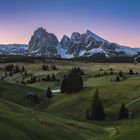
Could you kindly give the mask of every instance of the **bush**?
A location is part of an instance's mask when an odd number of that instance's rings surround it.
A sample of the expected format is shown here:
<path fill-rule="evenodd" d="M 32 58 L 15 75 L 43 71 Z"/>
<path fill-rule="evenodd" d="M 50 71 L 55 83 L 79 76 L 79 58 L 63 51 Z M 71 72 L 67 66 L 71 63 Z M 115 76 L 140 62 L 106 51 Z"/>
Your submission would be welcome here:
<path fill-rule="evenodd" d="M 128 110 L 126 109 L 128 108 L 126 108 L 124 103 L 122 103 L 121 107 L 118 114 L 119 115 L 119 119 L 123 119 L 128 118 L 129 114 Z"/>

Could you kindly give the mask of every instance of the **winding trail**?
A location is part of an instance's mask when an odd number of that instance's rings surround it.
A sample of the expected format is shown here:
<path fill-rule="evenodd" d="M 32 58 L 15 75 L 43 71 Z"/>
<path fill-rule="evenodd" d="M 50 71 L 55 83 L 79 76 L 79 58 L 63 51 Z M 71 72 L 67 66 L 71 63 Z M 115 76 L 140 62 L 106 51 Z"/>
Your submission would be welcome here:
<path fill-rule="evenodd" d="M 128 107 L 134 103 L 140 100 L 140 97 L 131 102 L 126 105 L 126 107 Z"/>

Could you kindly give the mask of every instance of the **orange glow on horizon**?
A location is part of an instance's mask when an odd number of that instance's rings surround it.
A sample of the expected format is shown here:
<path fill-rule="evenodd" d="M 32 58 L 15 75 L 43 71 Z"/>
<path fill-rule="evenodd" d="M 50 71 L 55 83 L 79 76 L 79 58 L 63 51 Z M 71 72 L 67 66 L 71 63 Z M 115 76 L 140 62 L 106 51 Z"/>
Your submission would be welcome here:
<path fill-rule="evenodd" d="M 28 44 L 31 37 L 34 31 L 34 29 L 31 30 L 33 31 L 27 32 L 25 31 L 29 29 L 24 29 L 24 32 L 20 31 L 21 30 L 17 30 L 17 31 L 13 29 L 14 30 L 8 31 L 10 30 L 2 30 L 1 28 L 0 39 L 0 44 Z M 100 31 L 99 29 L 97 34 L 95 30 L 95 33 L 98 35 L 107 40 L 111 42 L 114 42 L 118 44 L 131 47 L 135 48 L 139 48 L 140 46 L 140 40 L 137 40 L 139 39 L 133 37 L 128 34 L 122 33 L 116 33 L 118 34 L 112 33 L 111 35 L 111 32 L 107 31 L 110 33 L 105 33 L 107 32 L 102 30 Z M 63 36 L 64 35 L 68 35 L 70 38 L 70 35 L 73 33 L 68 30 L 64 29 L 62 32 L 58 31 L 56 33 L 56 29 L 52 28 L 49 28 L 51 29 L 47 32 L 51 32 L 53 33 L 58 37 L 59 41 L 60 41 Z M 82 32 L 80 33 L 86 32 L 86 30 Z"/>

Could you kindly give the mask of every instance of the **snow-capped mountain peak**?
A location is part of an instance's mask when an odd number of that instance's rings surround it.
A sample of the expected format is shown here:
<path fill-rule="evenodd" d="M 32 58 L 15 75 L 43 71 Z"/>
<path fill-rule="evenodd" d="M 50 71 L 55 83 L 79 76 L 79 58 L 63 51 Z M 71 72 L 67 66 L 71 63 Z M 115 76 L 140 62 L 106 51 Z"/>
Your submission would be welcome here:
<path fill-rule="evenodd" d="M 15 44 L 11 45 L 0 45 L 0 53 L 3 54 L 23 55 L 33 55 L 37 56 L 54 57 L 68 58 L 81 57 L 92 57 L 96 58 L 99 55 L 110 58 L 117 57 L 132 57 L 136 58 L 136 57 L 140 56 L 140 48 L 132 48 L 120 45 L 116 43 L 112 43 L 106 40 L 95 34 L 89 30 L 86 31 L 86 33 L 81 34 L 77 32 L 73 32 L 71 36 L 71 37 L 64 35 L 60 42 L 58 40 L 55 34 L 47 32 L 45 28 L 40 27 L 33 34 L 29 43 L 29 47 L 26 45 Z"/>
<path fill-rule="evenodd" d="M 70 38 L 70 39 L 75 41 L 79 39 L 81 35 L 79 35 L 81 34 L 77 32 L 73 32 Z"/>
<path fill-rule="evenodd" d="M 86 36 L 91 37 L 95 39 L 97 41 L 105 42 L 107 40 L 105 40 L 92 32 L 89 30 L 86 31 Z"/>
<path fill-rule="evenodd" d="M 13 55 L 24 55 L 28 53 L 28 45 L 22 44 L 14 44 L 2 45 L 1 43 L 0 48 L 0 54 L 10 55 L 8 54 Z"/>
<path fill-rule="evenodd" d="M 136 55 L 140 53 L 140 49 L 135 49 L 127 47 L 122 46 L 115 43 L 111 43 L 108 41 L 95 34 L 89 30 L 86 31 L 86 33 L 81 34 L 77 32 L 73 32 L 71 36 L 71 37 L 64 35 L 60 42 L 59 42 L 57 38 L 54 34 L 50 33 L 48 33 L 45 29 L 41 28 L 40 28 L 36 30 L 29 43 L 29 50 L 30 54 L 47 56 L 50 57 L 61 57 L 65 58 L 80 57 L 90 57 L 98 53 L 103 54 L 107 57 L 126 56 L 131 56 Z"/>

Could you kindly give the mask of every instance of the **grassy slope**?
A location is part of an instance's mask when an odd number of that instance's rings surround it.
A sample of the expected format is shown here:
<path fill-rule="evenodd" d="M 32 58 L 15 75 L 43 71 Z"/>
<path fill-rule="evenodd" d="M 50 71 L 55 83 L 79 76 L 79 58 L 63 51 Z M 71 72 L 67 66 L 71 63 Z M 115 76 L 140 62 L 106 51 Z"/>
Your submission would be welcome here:
<path fill-rule="evenodd" d="M 90 123 L 77 121 L 73 120 L 69 120 L 57 117 L 56 116 L 45 113 L 38 112 L 16 104 L 7 101 L 1 100 L 0 101 L 0 136 L 5 140 L 43 140 L 47 139 L 52 140 L 76 140 L 83 140 L 95 138 L 102 138 L 104 137 L 109 136 L 114 132 L 114 128 L 108 127 L 104 128 Z M 112 130 L 112 132 L 111 133 L 107 130 Z"/>
<path fill-rule="evenodd" d="M 132 101 L 140 96 L 139 94 L 140 88 L 139 84 L 140 78 L 136 78 L 138 77 L 128 79 L 128 80 L 117 83 L 115 82 L 110 82 L 110 78 L 112 77 L 104 77 L 102 78 L 97 79 L 95 78 L 90 78 L 85 82 L 85 86 L 86 86 L 80 94 L 66 95 L 56 95 L 53 99 L 50 106 L 47 108 L 47 112 L 48 111 L 61 114 L 68 116 L 79 117 L 84 118 L 86 110 L 90 105 L 90 103 L 94 94 L 95 89 L 98 88 L 100 91 L 100 95 L 103 101 L 103 103 L 105 107 L 106 112 L 108 112 L 109 119 L 115 116 L 117 116 L 116 114 L 119 109 L 121 103 L 123 100 L 126 104 Z M 135 103 L 132 108 L 139 109 L 139 105 Z"/>
<path fill-rule="evenodd" d="M 66 139 L 70 140 L 75 139 L 75 137 L 80 140 L 104 137 L 112 135 L 115 131 L 116 130 L 112 127 L 108 126 L 103 128 L 97 125 L 89 123 L 89 122 L 76 121 L 71 119 L 66 119 L 58 117 L 45 113 L 38 112 L 28 108 L 21 106 L 21 105 L 25 105 L 27 106 L 32 105 L 27 102 L 27 100 L 24 96 L 28 90 L 40 94 L 41 91 L 33 88 L 21 86 L 12 83 L 4 82 L 0 82 L 0 91 L 1 95 L 0 104 L 0 137 L 4 140 L 20 140 L 18 139 L 25 140 L 43 140 L 47 139 L 52 140 L 61 140 Z M 108 129 L 113 131 L 110 133 Z"/>
<path fill-rule="evenodd" d="M 39 96 L 43 95 L 43 94 L 42 90 L 40 90 L 33 88 L 23 86 L 15 84 L 2 81 L 0 83 L 0 99 L 3 99 L 14 102 L 15 103 L 23 105 L 30 105 L 27 99 L 26 98 L 26 94 L 29 93 L 35 93 L 39 95 Z"/>
<path fill-rule="evenodd" d="M 6 140 L 12 139 L 16 140 L 17 137 L 21 136 L 22 139 L 32 139 L 51 139 L 73 139 L 78 138 L 75 140 L 82 139 L 92 139 L 99 138 L 103 139 L 104 138 L 109 139 L 108 136 L 112 135 L 117 134 L 117 136 L 111 138 L 114 140 L 119 140 L 127 138 L 138 140 L 140 127 L 139 125 L 137 125 L 140 121 L 139 119 L 135 120 L 119 122 L 115 124 L 111 122 L 98 123 L 95 125 L 90 122 L 86 122 L 84 118 L 86 109 L 89 107 L 94 92 L 96 88 L 100 88 L 100 95 L 103 101 L 103 103 L 109 119 L 117 115 L 116 113 L 120 106 L 120 102 L 124 101 L 128 103 L 139 97 L 140 86 L 139 83 L 140 79 L 139 76 L 129 78 L 126 80 L 118 83 L 109 81 L 115 76 L 111 76 L 99 78 L 94 78 L 93 75 L 98 72 L 100 68 L 107 70 L 111 67 L 115 69 L 115 71 L 119 71 L 120 69 L 126 72 L 131 68 L 135 67 L 134 68 L 135 71 L 140 72 L 140 65 L 135 66 L 132 64 L 123 65 L 125 64 L 89 64 L 81 63 L 83 64 L 72 63 L 68 65 L 64 63 L 59 66 L 59 72 L 65 72 L 73 66 L 77 65 L 76 66 L 80 65 L 88 74 L 88 78 L 85 78 L 85 87 L 79 94 L 67 95 L 55 95 L 53 98 L 49 107 L 44 109 L 45 112 L 49 112 L 55 114 L 53 116 L 46 113 L 36 112 L 23 107 L 18 105 L 15 105 L 9 102 L 1 101 L 0 104 L 0 130 L 1 136 L 4 136 Z M 39 94 L 44 92 L 41 90 L 37 90 L 33 88 L 21 86 L 10 83 L 4 82 L 0 82 L 0 98 L 6 100 L 19 104 L 29 106 L 30 104 L 25 99 L 24 95 L 28 92 L 34 92 Z M 26 64 L 29 70 L 33 71 L 39 75 L 42 75 L 42 72 L 40 68 L 41 64 L 36 64 L 30 65 Z M 48 83 L 38 83 L 31 86 L 37 88 L 46 89 Z M 139 109 L 139 103 L 136 103 L 131 106 L 131 108 Z M 16 80 L 21 77 L 16 76 L 19 78 L 11 79 L 5 79 L 8 81 Z M 54 88 L 59 85 L 53 85 Z M 9 134 L 5 136 L 5 132 Z M 78 121 L 80 117 L 81 121 Z M 57 115 L 58 117 L 54 116 Z"/>

